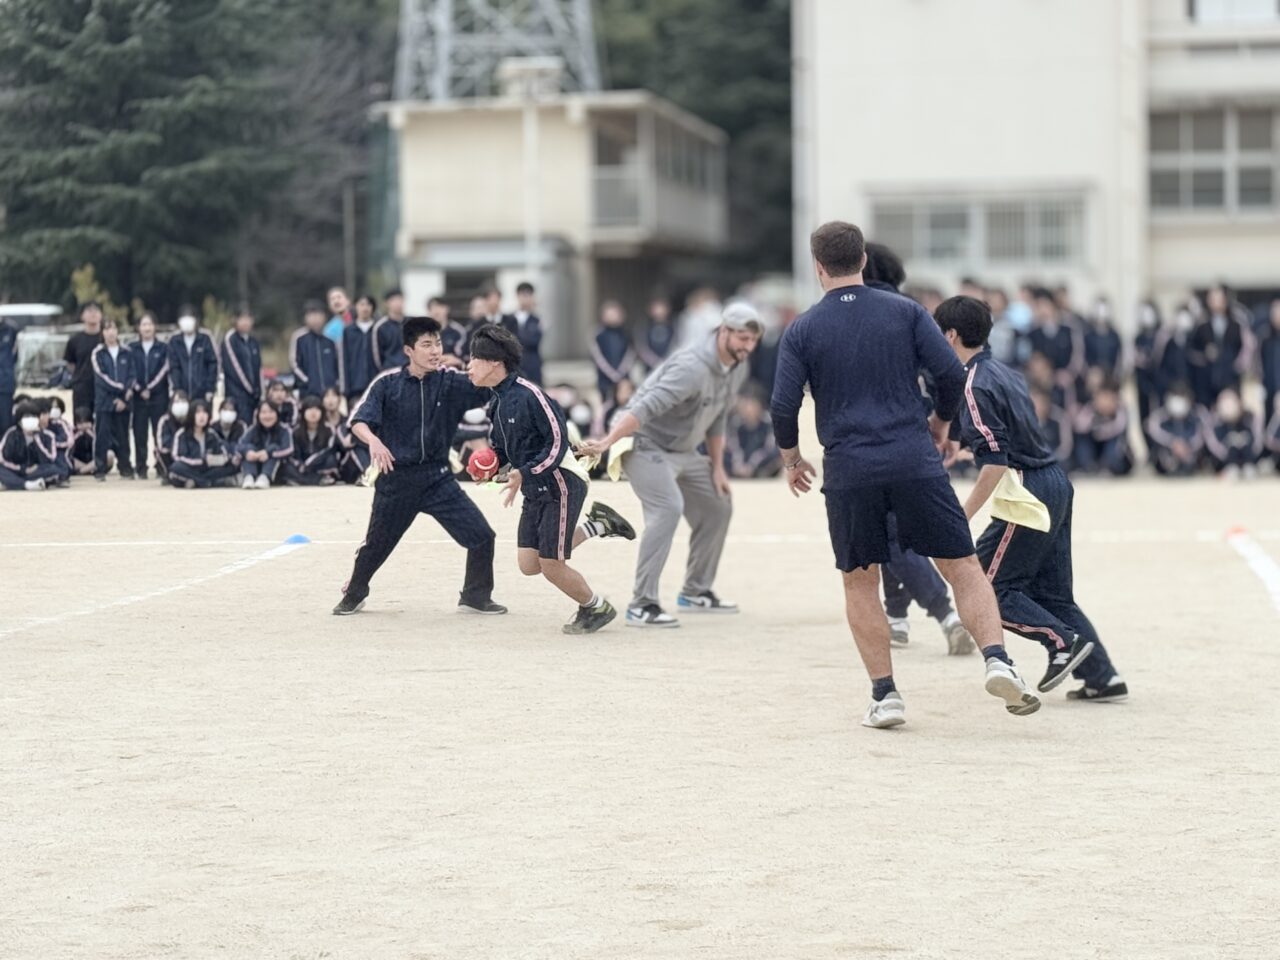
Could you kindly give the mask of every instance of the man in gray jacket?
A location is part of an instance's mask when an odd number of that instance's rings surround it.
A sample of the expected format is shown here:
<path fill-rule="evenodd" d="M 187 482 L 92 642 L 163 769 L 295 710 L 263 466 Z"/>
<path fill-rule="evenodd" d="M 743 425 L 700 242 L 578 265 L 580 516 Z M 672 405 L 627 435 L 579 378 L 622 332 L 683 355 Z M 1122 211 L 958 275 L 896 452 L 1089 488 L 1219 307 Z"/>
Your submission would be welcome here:
<path fill-rule="evenodd" d="M 712 589 L 732 513 L 729 479 L 724 467 L 725 425 L 729 410 L 748 375 L 747 360 L 764 331 L 756 310 L 744 303 L 731 303 L 725 308 L 719 328 L 672 355 L 650 375 L 605 438 L 582 445 L 584 455 L 601 455 L 621 439 L 634 436 L 634 444 L 622 464 L 643 507 L 645 529 L 640 543 L 634 595 L 625 619 L 629 627 L 677 627 L 678 619 L 663 611 L 659 601 L 659 582 L 682 514 L 692 529 L 685 582 L 677 600 L 680 611 L 736 614 L 737 606 L 718 598 Z M 705 442 L 708 455 L 699 454 L 698 447 Z"/>

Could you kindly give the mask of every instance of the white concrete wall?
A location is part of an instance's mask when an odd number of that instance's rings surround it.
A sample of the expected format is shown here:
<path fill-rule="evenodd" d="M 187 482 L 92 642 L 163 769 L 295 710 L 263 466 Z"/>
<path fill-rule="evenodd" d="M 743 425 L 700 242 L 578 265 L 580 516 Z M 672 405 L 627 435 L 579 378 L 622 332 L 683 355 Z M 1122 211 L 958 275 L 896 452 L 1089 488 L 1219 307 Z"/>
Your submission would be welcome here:
<path fill-rule="evenodd" d="M 1144 274 L 1146 105 L 1143 95 L 1146 9 L 1139 0 L 901 0 L 799 0 L 809 5 L 810 28 L 795 39 L 811 68 L 811 215 L 798 232 L 835 217 L 869 225 L 871 198 L 877 194 L 972 193 L 1076 189 L 1087 195 L 1085 261 L 1070 277 L 1085 295 L 1095 287 L 1123 301 L 1138 297 Z M 1065 271 L 1047 269 L 1045 279 L 1060 279 Z"/>
<path fill-rule="evenodd" d="M 470 110 L 408 113 L 399 140 L 401 155 L 401 234 L 408 237 L 460 239 L 522 236 L 524 220 L 524 178 L 521 110 Z M 586 242 L 589 235 L 592 146 L 588 122 L 563 108 L 545 108 L 540 111 L 539 136 L 541 220 L 543 234 L 562 236 L 575 246 Z"/>

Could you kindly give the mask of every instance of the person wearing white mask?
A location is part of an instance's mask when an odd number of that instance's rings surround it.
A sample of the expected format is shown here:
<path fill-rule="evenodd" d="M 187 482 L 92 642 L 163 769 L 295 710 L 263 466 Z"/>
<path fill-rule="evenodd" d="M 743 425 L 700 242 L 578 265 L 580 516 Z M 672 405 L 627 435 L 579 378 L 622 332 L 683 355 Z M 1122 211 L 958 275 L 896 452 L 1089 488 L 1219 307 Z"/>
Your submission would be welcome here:
<path fill-rule="evenodd" d="M 1161 325 L 1160 313 L 1154 302 L 1147 300 L 1139 304 L 1137 311 L 1137 330 L 1132 345 L 1132 362 L 1138 398 L 1138 410 L 1145 437 L 1149 440 L 1146 430 L 1151 414 L 1160 403 L 1162 395 L 1155 349 Z"/>
<path fill-rule="evenodd" d="M 158 421 L 154 437 L 157 474 L 162 481 L 167 477 L 172 461 L 173 442 L 177 431 L 186 420 L 190 409 L 189 399 L 185 391 L 179 390 L 174 393 L 168 412 Z"/>
<path fill-rule="evenodd" d="M 211 412 L 209 403 L 197 399 L 192 405 L 186 423 L 180 427 L 175 435 L 173 449 L 173 461 L 169 475 L 170 483 L 176 487 L 188 489 L 236 486 L 237 467 L 232 464 L 227 448 L 219 435 L 211 429 Z"/>
<path fill-rule="evenodd" d="M 247 423 L 241 420 L 234 400 L 228 398 L 223 400 L 216 419 L 211 425 L 210 430 L 217 434 L 224 443 L 231 462 L 238 471 L 242 461 L 242 456 L 239 450 L 239 446 L 248 428 Z"/>
<path fill-rule="evenodd" d="M 56 461 L 56 451 L 53 434 L 40 430 L 40 411 L 35 403 L 26 401 L 19 404 L 14 412 L 17 423 L 9 428 L 0 439 L 0 487 L 6 490 L 31 491 L 44 490 L 47 484 L 57 484 L 60 476 Z"/>
<path fill-rule="evenodd" d="M 1143 428 L 1148 440 L 1149 453 L 1153 467 L 1161 476 L 1180 477 L 1191 476 L 1198 472 L 1204 451 L 1204 431 L 1201 419 L 1195 411 L 1190 388 L 1184 383 L 1177 383 L 1171 387 L 1162 405 L 1152 412 Z"/>
<path fill-rule="evenodd" d="M 198 329 L 198 323 L 193 310 L 184 307 L 178 321 L 180 335 L 171 338 L 168 343 L 169 375 L 173 391 L 182 390 L 192 399 L 203 399 L 210 403 L 218 386 L 219 368 L 218 354 L 212 339 L 208 333 Z"/>
<path fill-rule="evenodd" d="M 131 411 L 135 466 L 139 479 L 146 479 L 149 441 L 169 406 L 169 369 L 168 350 L 156 337 L 156 324 L 152 314 L 144 313 L 138 321 L 139 340 L 132 345 L 136 382 Z"/>
<path fill-rule="evenodd" d="M 49 415 L 48 430 L 54 436 L 58 467 L 64 480 L 69 479 L 72 472 L 71 451 L 74 441 L 73 425 L 65 415 L 65 405 L 60 397 L 55 396 L 48 399 Z"/>
<path fill-rule="evenodd" d="M 1213 468 L 1219 476 L 1227 479 L 1250 478 L 1256 475 L 1258 462 L 1262 453 L 1264 436 L 1259 414 L 1244 409 L 1239 394 L 1229 387 L 1221 392 L 1212 411 L 1203 411 L 1205 445 Z"/>

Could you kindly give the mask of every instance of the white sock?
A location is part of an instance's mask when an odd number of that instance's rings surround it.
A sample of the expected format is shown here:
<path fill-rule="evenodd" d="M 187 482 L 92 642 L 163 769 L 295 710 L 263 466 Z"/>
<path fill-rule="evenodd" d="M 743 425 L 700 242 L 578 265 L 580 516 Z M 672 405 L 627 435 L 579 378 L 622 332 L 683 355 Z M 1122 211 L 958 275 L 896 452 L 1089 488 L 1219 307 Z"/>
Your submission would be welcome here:
<path fill-rule="evenodd" d="M 601 602 L 601 599 L 598 594 L 593 592 L 593 593 L 590 599 L 587 603 L 580 605 L 585 609 L 593 610 L 600 606 Z"/>
<path fill-rule="evenodd" d="M 579 524 L 578 530 L 582 532 L 585 540 L 600 536 L 605 532 L 604 525 L 595 521 L 587 520 Z"/>

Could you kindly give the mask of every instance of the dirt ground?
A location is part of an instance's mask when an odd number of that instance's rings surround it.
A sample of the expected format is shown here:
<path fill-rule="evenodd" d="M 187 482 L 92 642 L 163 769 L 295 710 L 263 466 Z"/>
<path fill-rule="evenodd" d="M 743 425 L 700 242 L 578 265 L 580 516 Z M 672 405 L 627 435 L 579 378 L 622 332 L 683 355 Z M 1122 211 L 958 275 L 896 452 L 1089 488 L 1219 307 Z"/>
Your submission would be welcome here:
<path fill-rule="evenodd" d="M 423 517 L 376 580 L 367 613 L 343 620 L 329 615 L 366 522 L 369 490 L 179 491 L 117 480 L 44 494 L 0 496 L 0 957 L 17 958 L 928 958 L 1269 958 L 1279 956 L 1280 610 L 1224 533 L 1242 524 L 1269 557 L 1280 560 L 1280 479 L 1248 485 L 1143 481 L 1078 484 L 1076 587 L 1135 695 L 1124 705 L 1067 704 L 1060 688 L 1035 717 L 1014 719 L 982 691 L 979 658 L 948 658 L 937 626 L 914 610 L 912 644 L 895 658 L 910 723 L 894 733 L 860 728 L 869 688 L 846 629 L 819 496 L 796 502 L 776 483 L 740 485 L 720 591 L 744 606 L 741 616 L 689 618 L 681 631 L 640 632 L 617 624 L 591 639 L 560 635 L 573 605 L 515 570 L 515 518 L 488 489 L 473 493 L 500 533 L 497 598 L 513 608 L 506 618 L 466 618 L 454 612 L 463 556 Z M 593 584 L 620 605 L 628 599 L 633 545 L 594 541 L 577 556 Z M 592 493 L 639 519 L 626 485 L 596 484 Z M 1039 647 L 1011 637 L 1011 652 L 1037 677 L 1044 664 Z M 673 604 L 685 548 L 678 542 L 663 587 Z M 271 552 L 295 533 L 313 542 Z"/>

